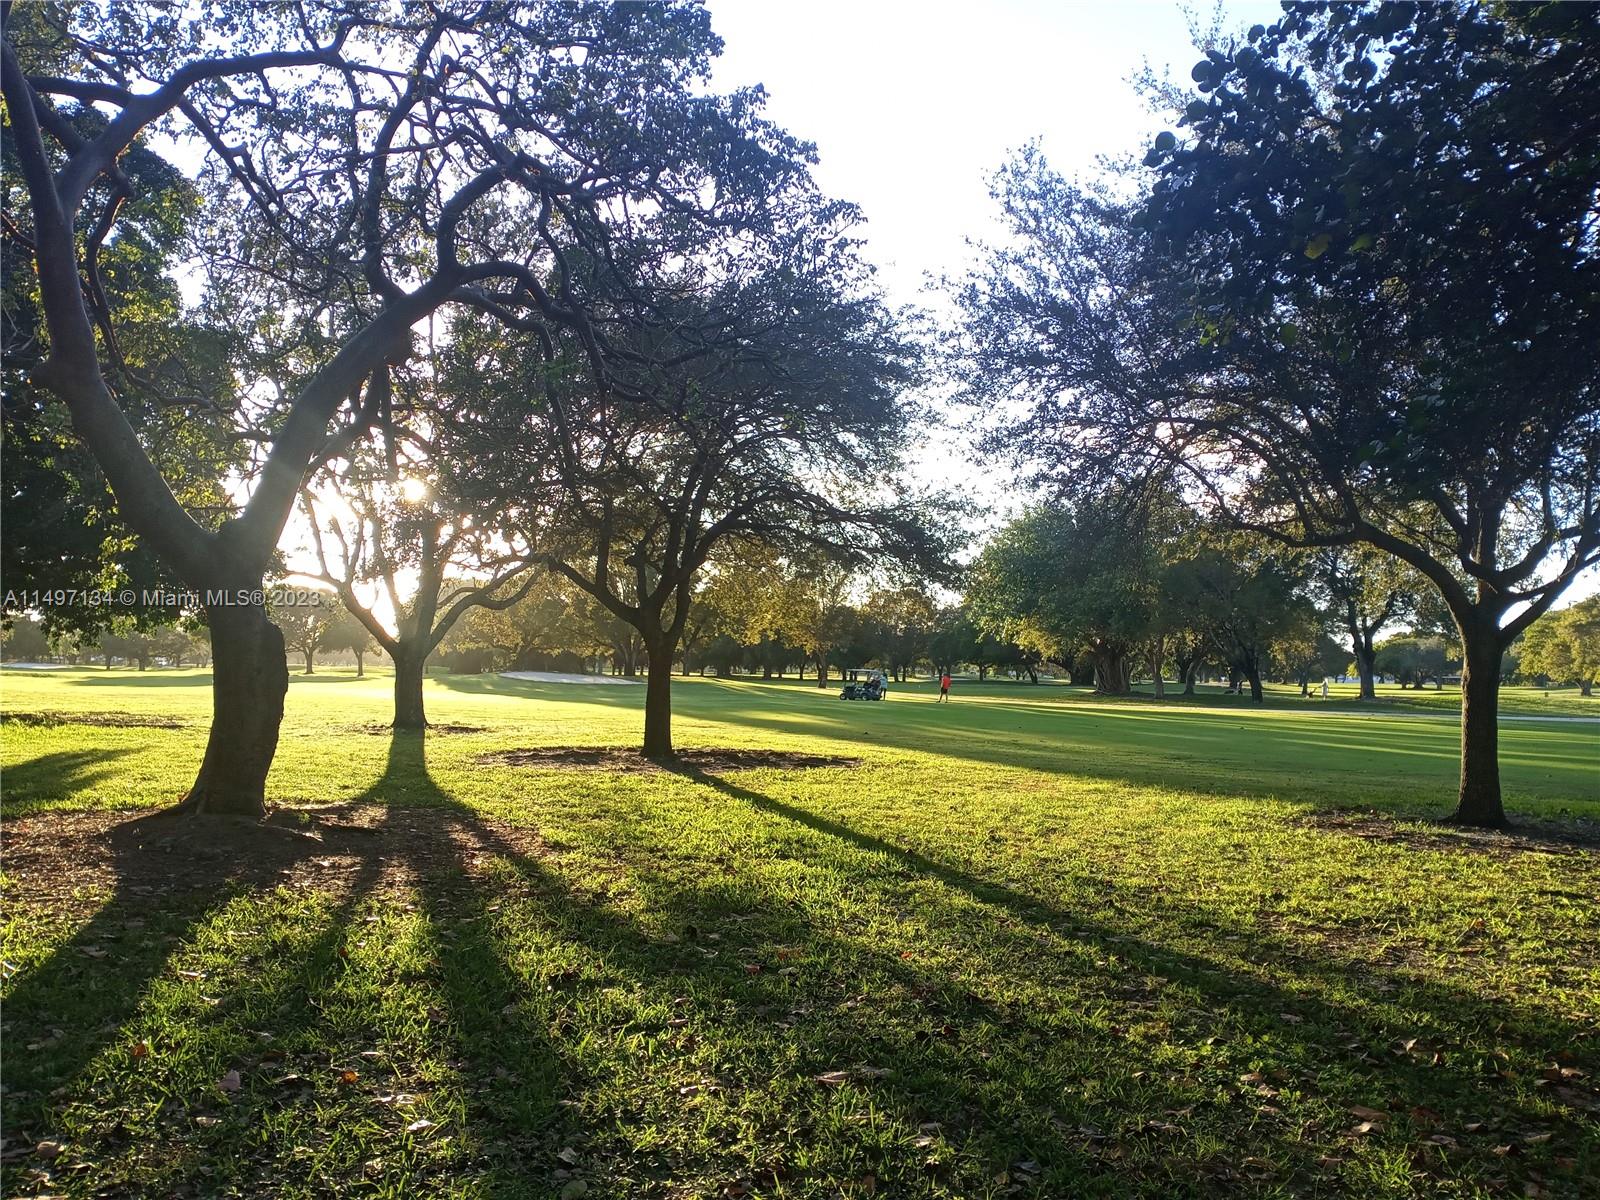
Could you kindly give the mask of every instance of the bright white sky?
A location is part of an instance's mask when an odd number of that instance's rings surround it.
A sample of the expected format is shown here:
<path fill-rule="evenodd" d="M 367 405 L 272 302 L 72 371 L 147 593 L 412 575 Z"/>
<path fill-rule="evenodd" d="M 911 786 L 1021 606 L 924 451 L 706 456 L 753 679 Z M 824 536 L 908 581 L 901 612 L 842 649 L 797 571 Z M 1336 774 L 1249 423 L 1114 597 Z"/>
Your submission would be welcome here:
<path fill-rule="evenodd" d="M 999 235 L 988 179 L 1014 151 L 1037 139 L 1056 170 L 1070 176 L 1093 174 L 1100 158 L 1140 154 L 1164 125 L 1137 93 L 1131 78 L 1146 64 L 1184 80 L 1199 55 L 1177 0 L 991 0 L 988 4 L 945 0 L 707 0 L 714 28 L 726 44 L 713 76 L 718 91 L 761 83 L 769 94 L 768 116 L 792 133 L 816 144 L 820 161 L 815 173 L 824 191 L 863 208 L 866 251 L 891 302 L 941 309 L 941 297 L 925 286 L 943 276 L 958 277 L 972 256 L 967 243 Z M 956 486 L 1001 514 L 1025 500 L 1004 466 L 980 468 L 958 434 L 946 431 L 928 441 L 910 468 L 920 486 Z M 1268 24 L 1282 11 L 1273 0 L 1232 0 L 1224 6 L 1224 29 L 1242 31 L 1257 20 Z M 1198 0 L 1208 25 L 1211 8 Z"/>
<path fill-rule="evenodd" d="M 925 273 L 958 272 L 966 259 L 965 239 L 990 235 L 995 208 L 986 181 L 1012 151 L 1037 138 L 1056 169 L 1068 175 L 1093 173 L 1098 156 L 1140 153 L 1163 126 L 1134 89 L 1130 77 L 1147 62 L 1184 80 L 1199 55 L 1177 0 L 991 0 L 985 3 L 921 0 L 708 0 L 714 28 L 727 45 L 713 77 L 718 90 L 761 83 L 769 91 L 769 115 L 789 132 L 816 143 L 821 161 L 816 174 L 825 191 L 865 209 L 867 249 L 893 302 L 915 302 Z M 1271 22 L 1282 10 L 1270 0 L 1234 0 L 1225 6 L 1225 29 Z"/>

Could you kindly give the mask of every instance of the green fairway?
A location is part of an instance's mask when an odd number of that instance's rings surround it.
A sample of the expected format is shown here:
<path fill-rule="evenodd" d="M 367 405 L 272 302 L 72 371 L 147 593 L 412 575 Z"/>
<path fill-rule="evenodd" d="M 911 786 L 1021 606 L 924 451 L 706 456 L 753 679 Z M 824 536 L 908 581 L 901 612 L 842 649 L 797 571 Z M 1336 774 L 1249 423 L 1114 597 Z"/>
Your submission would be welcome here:
<path fill-rule="evenodd" d="M 1570 694 L 1510 693 L 1500 749 L 1508 810 L 1536 831 L 1521 837 L 1452 834 L 1420 823 L 1453 803 L 1459 738 L 1448 693 L 1318 701 L 1279 688 L 1264 709 L 1232 697 L 1100 700 L 1077 688 L 958 680 L 948 707 L 924 684 L 896 687 L 887 703 L 846 703 L 806 682 L 675 680 L 678 746 L 804 751 L 855 760 L 826 768 L 636 772 L 518 768 L 479 761 L 490 752 L 545 746 L 633 746 L 640 730 L 643 687 L 535 684 L 482 675 L 431 678 L 428 716 L 450 730 L 390 740 L 388 675 L 295 675 L 268 796 L 352 827 L 319 843 L 282 833 L 220 831 L 214 845 L 154 834 L 139 849 L 98 811 L 167 805 L 189 784 L 204 745 L 210 701 L 207 672 L 65 670 L 4 676 L 6 1194 L 520 1196 L 1581 1196 L 1600 1173 L 1600 725 L 1571 720 L 1600 706 Z"/>

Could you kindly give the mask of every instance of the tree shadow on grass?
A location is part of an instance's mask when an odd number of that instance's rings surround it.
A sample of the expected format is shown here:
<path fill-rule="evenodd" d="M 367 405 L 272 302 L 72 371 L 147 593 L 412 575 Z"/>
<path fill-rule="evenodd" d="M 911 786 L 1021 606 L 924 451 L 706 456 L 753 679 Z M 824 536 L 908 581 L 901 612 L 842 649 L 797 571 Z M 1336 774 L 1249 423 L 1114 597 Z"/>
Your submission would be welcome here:
<path fill-rule="evenodd" d="M 269 888 L 316 848 L 311 840 L 280 831 L 261 835 L 265 852 L 238 854 L 226 836 L 249 823 L 209 817 L 198 821 L 165 811 L 130 818 L 123 812 L 50 813 L 7 823 L 8 906 L 17 926 L 77 924 L 43 956 L 8 979 L 4 998 L 9 1047 L 23 1045 L 25 1053 L 8 1053 L 4 1113 L 8 1139 L 42 1138 L 51 1134 L 59 1093 L 111 1045 L 123 1041 L 130 1057 L 138 1053 L 130 1024 L 175 951 L 237 896 Z"/>
<path fill-rule="evenodd" d="M 112 773 L 110 763 L 133 752 L 128 748 L 61 751 L 44 754 L 6 768 L 0 776 L 0 786 L 5 792 L 5 813 L 8 818 L 21 815 L 42 804 L 61 799 L 100 782 Z"/>
<path fill-rule="evenodd" d="M 689 771 L 689 782 L 887 860 L 890 867 L 864 883 L 891 896 L 912 880 L 935 880 L 963 903 L 918 892 L 928 920 L 998 946 L 990 960 L 1026 975 L 1042 953 L 1058 955 L 1074 985 L 1136 1015 L 1174 985 L 1186 999 L 1165 1007 L 1182 1043 L 1194 1048 L 1219 1035 L 1238 1052 L 1197 1050 L 1181 1072 L 1173 1073 L 1167 1035 L 1141 1040 L 1099 1016 L 1029 1014 L 1014 998 L 980 995 L 938 966 L 911 961 L 851 930 L 820 928 L 802 911 L 703 872 L 693 883 L 630 861 L 617 884 L 645 892 L 648 912 L 686 929 L 720 912 L 748 945 L 716 944 L 647 928 L 602 886 L 584 894 L 548 859 L 504 842 L 502 833 L 433 784 L 428 798 L 458 840 L 489 848 L 530 892 L 522 915 L 590 957 L 575 979 L 547 976 L 536 1017 L 508 1002 L 528 1024 L 464 1043 L 479 1073 L 510 1055 L 557 1066 L 592 1126 L 571 1136 L 600 1160 L 595 1182 L 616 1187 L 603 1162 L 623 1160 L 634 1184 L 667 1188 L 717 1170 L 740 1187 L 838 1188 L 867 1171 L 884 1184 L 925 1191 L 933 1180 L 915 1147 L 876 1148 L 819 1134 L 860 1105 L 879 1106 L 909 1131 L 936 1120 L 966 1165 L 965 1187 L 977 1187 L 1018 1160 L 1039 1164 L 1038 1186 L 1095 1190 L 1114 1171 L 1122 1191 L 1164 1195 L 1272 1188 L 1238 1164 L 1258 1152 L 1288 1171 L 1313 1172 L 1319 1139 L 1304 1137 L 1261 1096 L 1299 1093 L 1326 1100 L 1336 1120 L 1354 1103 L 1396 1107 L 1375 1136 L 1405 1154 L 1430 1133 L 1429 1118 L 1406 1114 L 1410 1096 L 1514 1125 L 1566 1121 L 1532 1092 L 1513 1088 L 1488 1049 L 1508 1051 L 1517 1071 L 1536 1069 L 1581 1037 L 1578 1024 L 1396 971 L 1370 982 L 1393 1004 L 1351 997 L 1351 979 L 1372 965 L 1312 955 L 1287 936 L 1213 926 L 1205 938 L 1247 940 L 1243 962 L 1151 942 L 1101 917 L 1062 911 L 1039 899 L 703 772 Z M 674 1022 L 693 1031 L 689 1044 L 657 1051 L 680 1096 L 705 1097 L 705 1122 L 734 1130 L 751 1119 L 737 1107 L 740 1092 L 786 1070 L 785 1130 L 733 1152 L 714 1144 L 692 1160 L 666 1140 L 644 1153 L 617 1130 L 618 1114 L 596 1107 L 586 1064 L 563 1041 L 562 1028 L 616 987 L 635 996 L 633 1039 L 671 1043 Z M 540 982 L 515 967 L 517 926 L 506 916 L 500 933 L 475 943 L 472 972 L 489 974 L 491 996 L 532 998 Z M 1154 1145 L 1150 1128 L 1185 1110 L 1224 1147 L 1199 1164 Z M 805 989 L 785 978 L 772 948 L 789 942 L 823 965 L 831 987 Z M 1396 1040 L 1428 1033 L 1431 1015 L 1442 1028 L 1482 1036 L 1482 1045 L 1393 1049 Z M 519 1165 L 519 1179 L 558 1179 L 556 1162 L 538 1156 Z M 1107 1072 L 1076 1098 L 1059 1091 L 1074 1069 Z M 1064 1054 L 1060 1076 L 1041 1080 L 1035 1069 L 1054 1052 Z M 644 1128 L 675 1115 L 652 1113 L 648 1096 L 631 1118 Z M 1071 1040 L 1098 1042 L 1099 1060 L 1074 1059 Z M 1240 1082 L 1261 1056 L 1274 1058 L 1273 1075 Z M 1264 1110 L 1244 1123 L 1226 1109 L 1248 1103 Z M 1441 1149 L 1420 1169 L 1449 1172 Z M 487 1108 L 473 1120 L 491 1131 L 500 1119 Z M 477 1003 L 476 1029 L 493 1016 L 492 1003 Z M 607 1034 L 591 1025 L 582 1037 L 604 1044 Z M 1576 1131 L 1569 1123 L 1559 1137 L 1570 1151 Z M 1108 1104 L 1085 1098 L 1099 1084 Z M 1122 1127 L 1102 1129 L 1109 1108 Z"/>
<path fill-rule="evenodd" d="M 1574 1150 L 1575 1124 L 1479 1061 L 1481 1046 L 1504 1046 L 1516 1072 L 1578 1042 L 1574 1024 L 1391 971 L 1369 981 L 1395 988 L 1394 1005 L 1365 1005 L 1338 987 L 1372 965 L 1316 959 L 1287 937 L 1213 925 L 1200 936 L 1207 947 L 1233 935 L 1248 940 L 1242 959 L 1155 943 L 1118 918 L 1114 895 L 1092 913 L 1072 910 L 707 772 L 684 772 L 686 784 L 805 834 L 740 869 L 673 870 L 667 843 L 616 823 L 608 867 L 580 872 L 551 859 L 532 832 L 487 821 L 432 780 L 421 735 L 395 736 L 382 779 L 351 805 L 321 810 L 323 821 L 383 804 L 357 869 L 297 965 L 281 964 L 300 983 L 242 979 L 237 1004 L 271 1001 L 283 1032 L 314 1043 L 322 1026 L 313 991 L 383 869 L 404 866 L 436 943 L 436 965 L 424 982 L 441 1001 L 429 1024 L 457 1055 L 452 1082 L 463 1105 L 455 1145 L 427 1160 L 419 1151 L 367 1182 L 425 1191 L 454 1182 L 508 1197 L 558 1191 L 575 1170 L 598 1196 L 734 1189 L 822 1195 L 866 1186 L 907 1194 L 1004 1192 L 1166 1196 L 1281 1191 L 1286 1181 L 1314 1187 L 1315 1155 L 1343 1135 L 1300 1125 L 1312 1101 L 1337 1119 L 1351 1103 L 1396 1108 L 1367 1140 L 1403 1157 L 1423 1138 L 1406 1098 L 1423 1093 L 1435 1108 L 1557 1128 L 1555 1141 L 1530 1150 L 1530 1159 Z M 214 1130 L 167 1182 L 205 1190 L 217 1184 L 309 1186 L 283 1146 L 260 1144 L 243 1155 Z M 99 1043 L 73 1051 L 71 1075 L 126 1026 L 167 952 L 135 966 L 88 957 L 86 970 L 121 993 L 98 997 Z M 153 843 L 113 831 L 120 882 L 105 920 L 172 901 L 146 884 Z M 1399 1008 L 1476 1032 L 1435 1066 L 1390 1051 Z M 81 933 L 18 983 L 34 1026 L 51 994 L 85 983 L 69 955 L 93 944 Z M 916 918 L 932 960 L 905 957 L 859 914 L 880 909 Z M 249 1124 L 315 1105 L 325 1092 L 288 1096 L 250 1084 L 235 1110 Z M 225 871 L 216 886 L 260 893 L 303 864 L 277 860 Z M 1470 1147 L 1473 1170 L 1512 1171 L 1484 1147 Z M 1461 1168 L 1440 1150 L 1416 1170 L 1450 1173 Z M 842 870 L 839 901 L 810 883 Z M 831 843 L 868 856 L 840 861 Z"/>

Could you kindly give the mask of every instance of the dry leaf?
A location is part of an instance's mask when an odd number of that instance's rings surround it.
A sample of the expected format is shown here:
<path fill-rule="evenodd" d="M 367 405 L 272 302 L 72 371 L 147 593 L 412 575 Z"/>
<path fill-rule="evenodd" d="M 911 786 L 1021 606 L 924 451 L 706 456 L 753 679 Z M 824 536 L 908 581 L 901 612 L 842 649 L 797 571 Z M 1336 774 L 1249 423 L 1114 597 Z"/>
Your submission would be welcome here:
<path fill-rule="evenodd" d="M 216 1086 L 221 1090 L 229 1093 L 238 1092 L 241 1088 L 241 1080 L 240 1073 L 236 1070 L 230 1070 L 221 1078 L 217 1082 Z"/>
<path fill-rule="evenodd" d="M 360 1078 L 359 1073 L 355 1070 L 347 1068 L 338 1072 L 338 1081 L 342 1084 L 348 1085 L 356 1083 Z"/>
<path fill-rule="evenodd" d="M 813 1077 L 814 1081 L 829 1086 L 837 1086 L 849 1082 L 850 1072 L 841 1070 L 836 1070 L 822 1073 Z"/>
<path fill-rule="evenodd" d="M 405 1127 L 405 1131 L 412 1134 L 421 1133 L 436 1127 L 436 1123 L 424 1118 L 420 1118 L 410 1123 Z"/>
<path fill-rule="evenodd" d="M 151 1047 L 147 1041 L 141 1040 L 132 1044 L 130 1048 L 130 1056 L 135 1059 L 140 1059 L 148 1057 L 151 1052 Z"/>
<path fill-rule="evenodd" d="M 65 1144 L 54 1140 L 43 1140 L 36 1143 L 33 1148 L 33 1154 L 37 1157 L 47 1160 L 53 1160 L 61 1155 L 65 1149 Z"/>

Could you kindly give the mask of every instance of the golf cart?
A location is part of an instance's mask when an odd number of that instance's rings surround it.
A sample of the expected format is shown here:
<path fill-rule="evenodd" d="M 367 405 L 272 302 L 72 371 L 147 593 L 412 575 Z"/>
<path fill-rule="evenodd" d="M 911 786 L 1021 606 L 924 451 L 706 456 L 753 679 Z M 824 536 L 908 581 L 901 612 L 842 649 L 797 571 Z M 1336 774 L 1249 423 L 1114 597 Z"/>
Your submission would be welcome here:
<path fill-rule="evenodd" d="M 875 673 L 864 681 L 858 680 L 858 671 L 853 670 L 848 672 L 848 678 L 840 693 L 840 699 L 878 701 L 884 698 L 883 678 Z"/>

